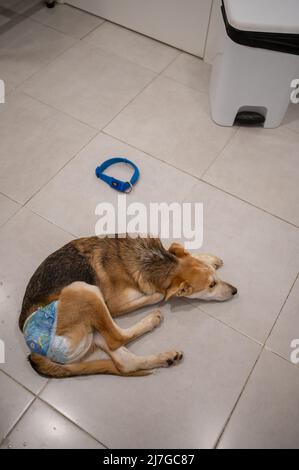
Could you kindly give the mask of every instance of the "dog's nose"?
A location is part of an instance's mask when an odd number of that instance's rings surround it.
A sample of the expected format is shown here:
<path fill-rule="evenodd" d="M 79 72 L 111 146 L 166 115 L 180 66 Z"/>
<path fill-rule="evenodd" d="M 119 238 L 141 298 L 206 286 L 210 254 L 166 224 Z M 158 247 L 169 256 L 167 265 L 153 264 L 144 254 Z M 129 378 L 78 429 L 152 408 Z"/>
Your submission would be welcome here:
<path fill-rule="evenodd" d="M 232 288 L 232 295 L 235 296 L 238 292 L 237 288 L 233 287 Z"/>

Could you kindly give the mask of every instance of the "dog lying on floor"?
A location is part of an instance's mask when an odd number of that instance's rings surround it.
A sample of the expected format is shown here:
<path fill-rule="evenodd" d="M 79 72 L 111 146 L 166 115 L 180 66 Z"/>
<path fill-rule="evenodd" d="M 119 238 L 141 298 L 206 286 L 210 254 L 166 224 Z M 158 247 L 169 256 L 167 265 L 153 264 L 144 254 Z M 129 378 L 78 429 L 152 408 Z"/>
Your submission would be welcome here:
<path fill-rule="evenodd" d="M 71 242 L 48 257 L 40 266 L 32 277 L 25 292 L 19 324 L 31 353 L 29 359 L 32 366 L 39 374 L 49 377 L 59 378 L 103 373 L 127 376 L 135 376 L 146 375 L 156 368 L 169 366 L 178 363 L 184 355 L 179 351 L 171 351 L 145 357 L 136 356 L 125 347 L 130 342 L 158 326 L 163 318 L 158 309 L 130 328 L 121 329 L 112 318 L 175 296 L 199 299 L 224 301 L 229 299 L 237 293 L 237 289 L 231 285 L 220 280 L 215 271 L 224 264 L 219 258 L 211 255 L 190 255 L 182 245 L 175 243 L 166 251 L 159 239 L 126 237 L 106 238 L 93 237 L 79 239 Z M 102 349 L 110 359 L 83 361 L 98 348 Z"/>

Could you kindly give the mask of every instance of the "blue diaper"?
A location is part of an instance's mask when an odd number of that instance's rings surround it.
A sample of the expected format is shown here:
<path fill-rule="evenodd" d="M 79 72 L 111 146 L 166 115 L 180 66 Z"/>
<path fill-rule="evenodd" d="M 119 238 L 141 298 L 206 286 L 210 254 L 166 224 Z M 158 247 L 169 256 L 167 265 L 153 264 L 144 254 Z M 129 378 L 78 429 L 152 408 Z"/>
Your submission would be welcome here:
<path fill-rule="evenodd" d="M 63 364 L 67 363 L 68 354 L 68 350 L 65 337 L 56 336 L 57 320 L 57 308 L 58 302 L 56 301 L 48 305 L 40 308 L 29 317 L 25 323 L 23 331 L 26 343 L 31 352 L 49 358 L 51 361 Z"/>

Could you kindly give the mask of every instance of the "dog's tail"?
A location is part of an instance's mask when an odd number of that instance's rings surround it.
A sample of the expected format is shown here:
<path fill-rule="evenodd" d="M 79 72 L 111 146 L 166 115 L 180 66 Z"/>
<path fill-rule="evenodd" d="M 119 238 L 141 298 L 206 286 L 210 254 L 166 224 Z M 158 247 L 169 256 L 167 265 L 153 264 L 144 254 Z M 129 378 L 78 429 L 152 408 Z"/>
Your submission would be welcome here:
<path fill-rule="evenodd" d="M 45 357 L 34 353 L 33 353 L 28 356 L 29 362 L 34 370 L 41 375 L 48 378 L 64 378 L 84 375 L 107 374 L 122 376 L 128 376 L 132 377 L 141 376 L 145 376 L 151 374 L 151 371 L 143 370 L 127 373 L 123 373 L 117 369 L 112 360 L 95 360 L 87 362 L 79 362 L 77 363 L 64 365 L 56 363 Z"/>

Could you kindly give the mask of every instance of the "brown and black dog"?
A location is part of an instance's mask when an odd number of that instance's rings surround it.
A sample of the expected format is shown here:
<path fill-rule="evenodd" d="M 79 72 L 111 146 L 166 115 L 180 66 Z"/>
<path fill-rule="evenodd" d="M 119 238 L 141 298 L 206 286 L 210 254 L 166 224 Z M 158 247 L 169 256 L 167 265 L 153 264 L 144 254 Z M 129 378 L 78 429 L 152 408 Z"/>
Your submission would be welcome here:
<path fill-rule="evenodd" d="M 223 264 L 219 258 L 211 255 L 190 255 L 181 245 L 174 243 L 167 251 L 159 239 L 125 236 L 116 238 L 105 238 L 93 237 L 79 239 L 71 242 L 48 257 L 40 266 L 30 280 L 24 298 L 19 323 L 22 332 L 26 322 L 37 310 L 57 301 L 57 321 L 55 335 L 67 350 L 67 359 L 62 363 L 54 362 L 51 358 L 34 353 L 30 354 L 29 360 L 33 368 L 42 375 L 59 378 L 73 376 L 105 373 L 129 376 L 145 375 L 155 368 L 168 366 L 179 362 L 183 356 L 180 351 L 171 351 L 145 357 L 136 356 L 124 347 L 127 343 L 157 327 L 161 323 L 162 315 L 158 309 L 130 328 L 122 329 L 115 323 L 112 317 L 118 316 L 148 305 L 156 304 L 162 300 L 167 300 L 174 296 L 223 301 L 229 299 L 238 292 L 236 288 L 218 278 L 216 271 Z M 108 355 L 109 359 L 84 361 L 96 348 L 100 348 Z"/>

